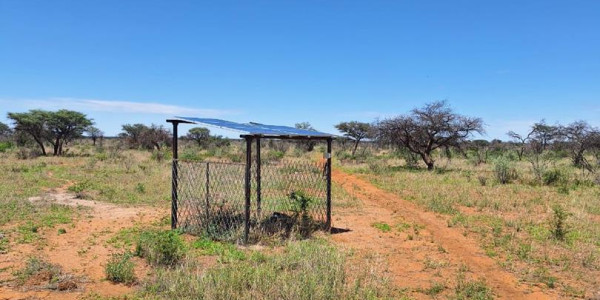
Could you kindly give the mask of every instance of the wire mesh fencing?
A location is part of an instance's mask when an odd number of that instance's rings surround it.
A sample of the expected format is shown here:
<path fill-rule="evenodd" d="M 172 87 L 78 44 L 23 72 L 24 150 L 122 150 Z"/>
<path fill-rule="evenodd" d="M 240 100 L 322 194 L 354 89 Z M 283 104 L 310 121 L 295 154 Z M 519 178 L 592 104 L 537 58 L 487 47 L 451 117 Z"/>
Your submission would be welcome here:
<path fill-rule="evenodd" d="M 316 230 L 325 228 L 327 223 L 327 190 L 326 163 L 297 158 L 287 158 L 262 162 L 259 166 L 252 157 L 251 169 L 249 218 L 246 218 L 246 204 L 245 185 L 246 163 L 181 161 L 174 162 L 177 197 L 177 225 L 182 231 L 215 239 L 239 242 L 245 239 L 244 230 L 247 225 L 249 231 L 249 241 L 253 242 L 272 237 L 279 238 L 288 238 L 294 235 L 306 237 Z"/>

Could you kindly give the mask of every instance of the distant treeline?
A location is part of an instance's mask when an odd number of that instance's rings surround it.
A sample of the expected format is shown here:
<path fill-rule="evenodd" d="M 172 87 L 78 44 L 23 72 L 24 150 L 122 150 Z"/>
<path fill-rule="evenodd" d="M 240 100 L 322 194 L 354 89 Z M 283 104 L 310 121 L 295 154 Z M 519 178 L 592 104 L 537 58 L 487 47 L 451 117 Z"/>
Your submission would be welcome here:
<path fill-rule="evenodd" d="M 583 121 L 576 121 L 567 125 L 550 125 L 543 120 L 533 124 L 528 132 L 521 134 L 511 131 L 507 132 L 508 142 L 497 140 L 490 141 L 473 139 L 474 135 L 484 133 L 482 118 L 464 116 L 454 112 L 446 101 L 436 101 L 412 110 L 406 114 L 370 123 L 354 121 L 341 122 L 335 126 L 343 135 L 335 141 L 344 148 L 351 144 L 350 155 L 355 156 L 360 143 L 366 141 L 378 147 L 389 147 L 405 152 L 411 161 L 422 160 L 429 170 L 434 169 L 435 163 L 434 153 L 448 153 L 455 152 L 465 156 L 469 153 L 481 162 L 485 162 L 489 154 L 494 152 L 511 153 L 519 160 L 528 159 L 534 164 L 544 157 L 548 151 L 562 151 L 570 157 L 573 165 L 594 173 L 600 166 L 600 130 Z M 128 124 L 122 125 L 122 131 L 117 137 L 105 137 L 101 130 L 93 126 L 94 122 L 83 113 L 62 109 L 57 111 L 33 110 L 22 113 L 8 113 L 8 117 L 12 122 L 12 126 L 0 122 L 0 152 L 13 144 L 19 147 L 30 147 L 39 149 L 39 155 L 47 155 L 47 146 L 52 147 L 52 154 L 58 156 L 64 153 L 64 149 L 73 139 L 90 138 L 94 145 L 104 139 L 122 139 L 127 147 L 152 150 L 158 150 L 171 146 L 172 134 L 170 130 L 162 125 Z M 219 147 L 229 145 L 231 139 L 212 135 L 207 128 L 193 127 L 181 138 L 195 142 L 201 148 L 212 146 Z M 300 141 L 296 143 L 306 151 L 313 151 L 316 141 Z M 314 130 L 307 121 L 294 125 L 298 128 Z"/>

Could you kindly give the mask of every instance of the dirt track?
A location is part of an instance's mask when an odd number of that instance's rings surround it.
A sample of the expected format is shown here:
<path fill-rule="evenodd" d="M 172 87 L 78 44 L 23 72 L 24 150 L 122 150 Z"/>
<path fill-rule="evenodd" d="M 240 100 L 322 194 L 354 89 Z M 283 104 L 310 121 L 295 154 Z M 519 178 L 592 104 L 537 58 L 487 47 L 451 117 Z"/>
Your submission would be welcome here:
<path fill-rule="evenodd" d="M 445 282 L 452 286 L 458 268 L 467 269 L 470 276 L 485 280 L 499 299 L 557 299 L 556 295 L 547 294 L 536 288 L 520 284 L 514 275 L 504 270 L 492 259 L 486 256 L 475 240 L 464 236 L 459 230 L 448 227 L 445 219 L 431 212 L 427 212 L 410 202 L 404 200 L 391 193 L 385 192 L 361 178 L 335 170 L 332 175 L 332 179 L 349 193 L 360 199 L 363 206 L 356 212 L 339 212 L 334 218 L 334 226 L 338 228 L 346 228 L 351 231 L 333 235 L 333 240 L 337 243 L 358 250 L 360 255 L 379 255 L 386 261 L 389 275 L 396 285 L 411 290 L 427 289 L 434 282 Z M 400 233 L 394 228 L 387 234 L 371 226 L 375 222 L 384 222 L 388 224 L 407 223 L 417 224 L 420 230 L 407 229 Z M 417 292 L 416 297 L 425 295 Z"/>

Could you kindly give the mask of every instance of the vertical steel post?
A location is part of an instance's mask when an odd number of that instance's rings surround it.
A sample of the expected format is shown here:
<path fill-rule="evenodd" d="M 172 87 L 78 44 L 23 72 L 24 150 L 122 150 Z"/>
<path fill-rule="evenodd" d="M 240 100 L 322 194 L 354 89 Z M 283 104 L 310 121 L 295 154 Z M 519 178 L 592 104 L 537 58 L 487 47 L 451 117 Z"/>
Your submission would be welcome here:
<path fill-rule="evenodd" d="M 205 196 L 206 206 L 206 216 L 208 222 L 210 215 L 209 216 L 210 209 L 210 166 L 209 162 L 206 162 L 206 174 L 205 192 L 206 192 Z"/>
<path fill-rule="evenodd" d="M 327 141 L 327 151 L 326 155 L 327 163 L 327 175 L 326 173 L 327 181 L 327 190 L 326 194 L 327 194 L 326 204 L 327 208 L 326 215 L 326 227 L 328 231 L 331 227 L 331 205 L 332 207 L 331 198 L 331 183 L 332 161 L 332 138 L 328 138 Z"/>
<path fill-rule="evenodd" d="M 172 164 L 172 192 L 171 215 L 171 228 L 176 230 L 178 221 L 178 179 L 179 181 L 178 174 L 178 122 L 173 121 L 173 134 L 172 149 L 173 153 Z"/>
<path fill-rule="evenodd" d="M 246 136 L 246 155 L 245 178 L 245 217 L 244 240 L 245 245 L 248 243 L 250 224 L 250 219 L 251 197 L 251 162 L 252 164 L 251 155 L 252 141 L 252 137 Z"/>
<path fill-rule="evenodd" d="M 261 139 L 259 136 L 256 140 L 256 148 L 257 146 L 256 153 L 256 181 L 257 205 L 257 216 L 260 221 L 261 215 Z"/>

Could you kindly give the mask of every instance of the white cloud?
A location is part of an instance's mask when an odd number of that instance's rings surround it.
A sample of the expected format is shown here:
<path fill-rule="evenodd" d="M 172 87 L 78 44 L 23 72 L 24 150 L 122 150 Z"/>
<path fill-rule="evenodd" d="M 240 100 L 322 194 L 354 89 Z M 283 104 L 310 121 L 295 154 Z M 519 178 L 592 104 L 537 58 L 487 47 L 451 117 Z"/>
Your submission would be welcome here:
<path fill-rule="evenodd" d="M 162 115 L 179 115 L 205 117 L 220 117 L 226 115 L 240 114 L 237 111 L 202 108 L 196 108 L 151 102 L 140 102 L 118 101 L 91 99 L 65 98 L 50 98 L 46 99 L 30 99 L 24 100 L 4 99 L 4 102 L 11 101 L 20 101 L 22 106 L 29 108 L 46 109 L 63 109 L 61 108 L 76 110 L 101 112 L 124 113 L 159 114 Z"/>

